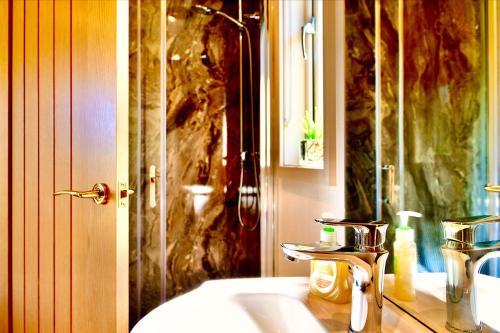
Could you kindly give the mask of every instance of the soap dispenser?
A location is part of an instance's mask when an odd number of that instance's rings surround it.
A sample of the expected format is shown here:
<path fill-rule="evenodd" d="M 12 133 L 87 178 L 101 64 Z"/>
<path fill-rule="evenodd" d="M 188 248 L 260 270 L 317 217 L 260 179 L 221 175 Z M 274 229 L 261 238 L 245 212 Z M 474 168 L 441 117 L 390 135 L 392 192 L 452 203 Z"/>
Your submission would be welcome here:
<path fill-rule="evenodd" d="M 396 214 L 400 217 L 400 224 L 396 231 L 395 241 L 393 245 L 394 253 L 394 275 L 395 279 L 394 286 L 395 296 L 402 301 L 414 301 L 416 296 L 415 288 L 417 269 L 417 249 L 415 241 L 415 234 L 414 229 L 408 226 L 409 217 L 414 217 L 418 218 L 422 217 L 422 214 L 411 211 L 401 211 Z"/>
<path fill-rule="evenodd" d="M 351 299 L 352 281 L 351 275 L 349 271 L 349 267 L 347 263 L 331 261 L 312 260 L 311 262 L 310 289 L 311 294 L 318 296 L 334 303 L 340 304 L 349 303 Z M 321 230 L 320 237 L 320 243 L 323 245 L 328 245 L 337 246 L 337 238 L 335 229 L 331 227 L 326 227 Z"/>

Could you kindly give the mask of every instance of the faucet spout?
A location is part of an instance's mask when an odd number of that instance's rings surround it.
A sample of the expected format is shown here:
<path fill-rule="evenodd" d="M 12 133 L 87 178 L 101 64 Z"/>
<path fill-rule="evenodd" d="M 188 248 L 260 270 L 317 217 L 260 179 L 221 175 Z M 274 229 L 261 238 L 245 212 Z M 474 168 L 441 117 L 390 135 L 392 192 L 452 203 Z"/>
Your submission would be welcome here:
<path fill-rule="evenodd" d="M 294 260 L 317 260 L 346 262 L 349 266 L 353 276 L 352 297 L 349 332 L 381 332 L 381 325 L 383 298 L 383 280 L 388 253 L 383 247 L 387 225 L 381 222 L 338 221 L 328 221 L 317 219 L 318 222 L 331 225 L 350 226 L 357 228 L 356 247 L 324 245 L 320 243 L 310 244 L 299 244 L 285 243 L 281 245 L 286 258 L 294 258 Z"/>
<path fill-rule="evenodd" d="M 383 298 L 383 280 L 388 252 L 385 250 L 380 250 L 376 252 L 361 252 L 353 247 L 345 247 L 323 246 L 316 244 L 295 244 L 285 243 L 281 245 L 287 258 L 291 257 L 297 260 L 316 260 L 345 262 L 350 266 L 353 276 L 352 297 L 349 332 L 381 332 L 381 325 Z"/>

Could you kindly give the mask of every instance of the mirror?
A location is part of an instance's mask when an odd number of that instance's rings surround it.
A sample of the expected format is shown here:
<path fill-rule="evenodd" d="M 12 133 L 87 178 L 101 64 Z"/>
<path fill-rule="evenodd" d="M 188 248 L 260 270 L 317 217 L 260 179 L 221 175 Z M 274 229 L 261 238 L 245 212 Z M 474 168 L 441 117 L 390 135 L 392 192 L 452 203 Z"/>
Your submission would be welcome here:
<path fill-rule="evenodd" d="M 499 173 L 498 120 L 498 88 L 499 2 L 484 0 L 439 0 L 433 1 L 357 0 L 345 1 L 346 145 L 346 218 L 382 219 L 390 223 L 386 245 L 391 254 L 398 222 L 397 212 L 408 210 L 421 213 L 423 218 L 409 224 L 414 229 L 419 254 L 418 263 L 419 278 L 428 275 L 433 278 L 419 280 L 423 289 L 415 302 L 402 302 L 391 295 L 390 284 L 386 287 L 386 297 L 437 331 L 445 331 L 446 307 L 443 296 L 446 279 L 444 274 L 445 268 L 440 249 L 443 239 L 441 221 L 448 217 L 470 216 L 486 214 L 499 214 L 499 194 L 490 194 L 482 189 L 487 182 L 497 182 Z M 491 260 L 482 268 L 482 273 L 490 275 L 497 291 L 500 286 L 498 261 Z M 481 230 L 477 240 L 500 239 L 500 230 L 497 225 Z M 481 319 L 488 321 L 487 307 L 479 305 Z M 387 263 L 387 272 L 392 273 L 394 269 L 392 256 Z M 500 331 L 500 322 L 495 323 L 490 324 Z M 479 294 L 477 302 L 485 302 L 483 297 Z M 428 307 L 430 301 L 436 302 L 436 307 Z"/>

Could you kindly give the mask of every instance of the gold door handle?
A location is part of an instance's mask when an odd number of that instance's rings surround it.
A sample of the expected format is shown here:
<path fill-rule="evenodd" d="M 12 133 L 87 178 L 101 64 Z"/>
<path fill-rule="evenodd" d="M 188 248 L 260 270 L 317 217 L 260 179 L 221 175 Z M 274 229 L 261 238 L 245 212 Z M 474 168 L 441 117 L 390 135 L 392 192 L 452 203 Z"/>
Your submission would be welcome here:
<path fill-rule="evenodd" d="M 109 195 L 109 189 L 107 185 L 103 183 L 98 183 L 93 186 L 92 190 L 88 191 L 72 191 L 70 190 L 54 192 L 53 196 L 64 195 L 68 195 L 79 198 L 92 198 L 97 205 L 102 205 L 107 203 Z"/>
<path fill-rule="evenodd" d="M 484 190 L 488 191 L 489 192 L 500 192 L 500 186 L 498 185 L 487 184 L 484 186 Z"/>

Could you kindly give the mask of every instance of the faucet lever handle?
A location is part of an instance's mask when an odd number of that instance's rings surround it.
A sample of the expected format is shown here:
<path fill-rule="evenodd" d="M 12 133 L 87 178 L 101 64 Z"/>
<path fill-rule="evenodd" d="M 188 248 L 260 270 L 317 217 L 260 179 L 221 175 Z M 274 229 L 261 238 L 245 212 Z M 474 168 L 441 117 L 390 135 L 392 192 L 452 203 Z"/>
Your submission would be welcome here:
<path fill-rule="evenodd" d="M 441 222 L 443 227 L 444 237 L 445 241 L 453 241 L 465 244 L 472 247 L 475 243 L 475 229 L 482 225 L 496 223 L 500 223 L 500 217 L 496 216 L 486 215 L 481 215 L 479 216 L 466 217 L 458 218 L 454 218 L 446 219 Z"/>
<path fill-rule="evenodd" d="M 386 232 L 388 227 L 388 223 L 381 221 L 370 221 L 346 219 L 320 218 L 316 218 L 315 221 L 324 225 L 348 227 L 354 228 L 355 232 L 355 246 L 367 250 L 377 250 L 383 247 L 386 237 Z"/>

